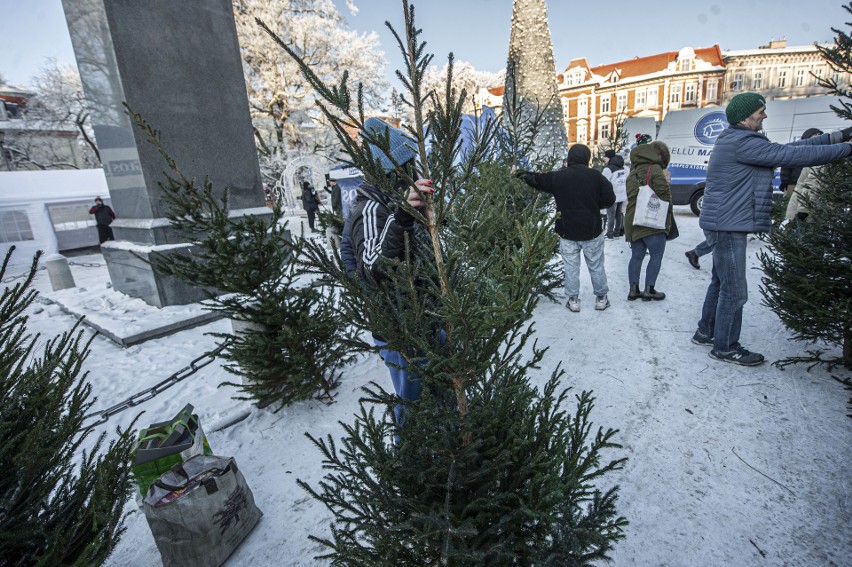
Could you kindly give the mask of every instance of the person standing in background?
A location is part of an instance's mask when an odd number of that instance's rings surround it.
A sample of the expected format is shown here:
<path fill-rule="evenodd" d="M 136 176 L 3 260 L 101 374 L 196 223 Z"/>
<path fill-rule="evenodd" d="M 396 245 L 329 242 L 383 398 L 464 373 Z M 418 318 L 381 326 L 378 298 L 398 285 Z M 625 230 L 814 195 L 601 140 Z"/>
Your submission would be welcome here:
<path fill-rule="evenodd" d="M 105 205 L 100 196 L 95 198 L 95 205 L 89 209 L 89 214 L 94 215 L 96 220 L 96 224 L 98 232 L 99 244 L 114 240 L 113 232 L 110 225 L 115 220 L 116 216 L 111 207 Z"/>

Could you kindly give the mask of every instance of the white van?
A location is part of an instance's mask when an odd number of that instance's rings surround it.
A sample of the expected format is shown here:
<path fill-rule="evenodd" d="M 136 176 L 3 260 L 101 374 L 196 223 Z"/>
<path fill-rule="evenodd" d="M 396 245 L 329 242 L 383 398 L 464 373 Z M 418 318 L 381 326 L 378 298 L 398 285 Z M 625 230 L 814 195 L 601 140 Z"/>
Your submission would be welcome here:
<path fill-rule="evenodd" d="M 717 137 L 728 125 L 725 115 L 725 107 L 715 106 L 705 108 L 674 111 L 667 114 L 662 122 L 657 138 L 667 144 L 671 151 L 671 186 L 673 202 L 676 206 L 689 204 L 694 214 L 699 215 L 703 198 L 707 164 Z M 764 123 L 764 132 L 770 140 L 780 143 L 787 143 L 797 140 L 805 130 L 812 127 L 827 132 L 847 127 L 848 123 L 839 117 L 831 110 L 830 105 L 840 106 L 840 99 L 836 97 L 821 96 L 798 99 L 768 101 L 766 111 L 767 117 Z M 775 185 L 777 189 L 778 178 L 776 174 Z"/>

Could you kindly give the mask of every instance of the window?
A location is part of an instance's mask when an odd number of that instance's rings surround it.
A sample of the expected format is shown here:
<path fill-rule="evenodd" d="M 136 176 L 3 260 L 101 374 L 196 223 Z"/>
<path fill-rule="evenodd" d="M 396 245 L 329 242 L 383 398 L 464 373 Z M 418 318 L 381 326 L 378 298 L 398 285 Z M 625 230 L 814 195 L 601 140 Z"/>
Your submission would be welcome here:
<path fill-rule="evenodd" d="M 690 103 L 694 104 L 696 101 L 696 83 L 688 83 L 685 88 L 684 99 L 684 103 Z"/>
<path fill-rule="evenodd" d="M 611 134 L 611 124 L 600 124 L 600 132 L 599 139 L 603 140 L 605 139 L 609 139 Z"/>
<path fill-rule="evenodd" d="M 681 98 L 682 89 L 682 85 L 678 84 L 672 86 L 670 96 L 670 102 L 676 104 L 680 102 Z"/>
<path fill-rule="evenodd" d="M 739 91 L 743 90 L 744 76 L 742 73 L 735 73 L 733 82 L 731 85 L 731 91 Z"/>
<path fill-rule="evenodd" d="M 618 93 L 617 97 L 616 112 L 620 112 L 624 111 L 627 107 L 628 99 L 628 92 Z"/>
<path fill-rule="evenodd" d="M 48 205 L 48 212 L 52 222 L 55 232 L 82 229 L 95 226 L 96 222 L 92 215 L 88 214 L 89 205 L 88 200 L 86 203 L 70 204 L 62 204 Z"/>
<path fill-rule="evenodd" d="M 778 81 L 777 86 L 780 88 L 784 88 L 787 86 L 788 76 L 788 70 L 780 70 L 778 73 Z"/>
<path fill-rule="evenodd" d="M 814 68 L 813 73 L 814 79 L 813 84 L 815 85 L 819 85 L 819 81 L 823 78 L 824 68 L 821 66 Z"/>
<path fill-rule="evenodd" d="M 588 114 L 588 101 L 585 97 L 578 100 L 578 117 L 586 117 Z"/>
<path fill-rule="evenodd" d="M 648 89 L 647 102 L 647 107 L 656 107 L 658 103 L 657 99 L 658 97 L 658 87 L 652 87 Z"/>
<path fill-rule="evenodd" d="M 585 143 L 587 140 L 587 126 L 584 124 L 578 124 L 577 129 L 577 141 L 580 143 Z"/>
<path fill-rule="evenodd" d="M 836 72 L 832 74 L 831 79 L 836 85 L 840 86 L 841 80 L 841 74 L 838 72 Z"/>
<path fill-rule="evenodd" d="M 806 72 L 804 68 L 800 68 L 796 70 L 795 77 L 795 86 L 800 87 L 805 85 Z"/>
<path fill-rule="evenodd" d="M 689 71 L 691 70 L 691 66 L 692 60 L 688 58 L 685 58 L 679 61 L 679 70 L 682 72 Z"/>
<path fill-rule="evenodd" d="M 754 71 L 753 77 L 752 88 L 755 90 L 759 90 L 763 88 L 763 84 L 764 72 L 762 71 Z"/>
<path fill-rule="evenodd" d="M 706 94 L 705 99 L 709 102 L 716 102 L 718 99 L 718 79 L 709 79 L 706 84 Z"/>
<path fill-rule="evenodd" d="M 16 242 L 28 240 L 34 240 L 32 231 L 25 211 L 14 210 L 12 211 L 4 211 L 0 212 L 0 242 Z"/>
<path fill-rule="evenodd" d="M 610 95 L 604 95 L 601 99 L 601 113 L 611 113 L 610 105 L 611 107 L 611 99 Z"/>
<path fill-rule="evenodd" d="M 566 121 L 569 119 L 570 115 L 570 102 L 568 98 L 562 96 L 561 100 L 563 112 L 563 117 Z"/>
<path fill-rule="evenodd" d="M 637 89 L 635 96 L 635 104 L 636 108 L 643 109 L 646 103 L 646 89 Z"/>

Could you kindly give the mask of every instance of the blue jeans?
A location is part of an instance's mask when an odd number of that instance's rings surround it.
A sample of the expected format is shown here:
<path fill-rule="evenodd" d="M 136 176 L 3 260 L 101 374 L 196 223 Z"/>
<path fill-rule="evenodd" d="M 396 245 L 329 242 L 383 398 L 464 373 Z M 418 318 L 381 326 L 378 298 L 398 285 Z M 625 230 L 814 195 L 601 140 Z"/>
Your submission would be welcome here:
<path fill-rule="evenodd" d="M 583 252 L 596 297 L 608 294 L 607 280 L 604 267 L 604 245 L 605 237 L 603 232 L 594 239 L 586 241 L 574 241 L 560 238 L 560 252 L 562 256 L 564 267 L 564 284 L 567 297 L 575 297 L 579 296 L 580 283 L 579 279 L 580 267 L 580 252 Z"/>
<path fill-rule="evenodd" d="M 713 257 L 712 278 L 707 291 L 698 328 L 702 334 L 714 337 L 714 350 L 723 353 L 734 351 L 740 346 L 739 341 L 742 324 L 742 310 L 748 298 L 746 275 L 746 254 L 747 232 L 721 232 L 704 230 L 707 242 L 712 248 Z"/>
<path fill-rule="evenodd" d="M 694 249 L 695 254 L 699 257 L 706 255 L 712 251 L 712 248 L 706 240 L 697 245 Z"/>
<path fill-rule="evenodd" d="M 422 385 L 417 374 L 406 370 L 408 363 L 400 352 L 386 349 L 380 349 L 379 353 L 388 369 L 394 388 L 395 393 L 401 398 L 410 402 L 419 400 L 422 390 Z M 397 424 L 402 427 L 405 420 L 405 404 L 395 404 L 394 413 Z M 374 343 L 379 347 L 387 345 L 387 343 L 374 338 Z"/>
<path fill-rule="evenodd" d="M 661 268 L 661 264 L 664 254 L 666 246 L 666 237 L 665 233 L 658 233 L 631 242 L 631 258 L 628 265 L 628 275 L 629 283 L 639 285 L 640 274 L 646 251 L 650 253 L 650 259 L 646 270 L 645 281 L 645 286 L 655 286 Z"/>

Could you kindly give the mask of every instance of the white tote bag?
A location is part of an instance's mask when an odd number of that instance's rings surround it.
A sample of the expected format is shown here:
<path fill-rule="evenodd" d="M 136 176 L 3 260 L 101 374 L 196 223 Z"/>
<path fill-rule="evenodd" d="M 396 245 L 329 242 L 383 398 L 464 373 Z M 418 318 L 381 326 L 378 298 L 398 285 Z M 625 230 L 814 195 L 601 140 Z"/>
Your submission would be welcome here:
<path fill-rule="evenodd" d="M 646 176 L 646 180 L 645 184 L 640 186 L 635 208 L 633 225 L 665 230 L 668 211 L 669 203 L 659 198 L 649 185 L 650 167 Z"/>

